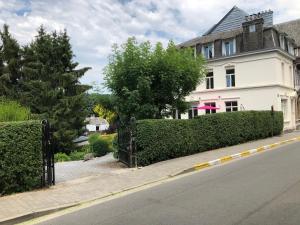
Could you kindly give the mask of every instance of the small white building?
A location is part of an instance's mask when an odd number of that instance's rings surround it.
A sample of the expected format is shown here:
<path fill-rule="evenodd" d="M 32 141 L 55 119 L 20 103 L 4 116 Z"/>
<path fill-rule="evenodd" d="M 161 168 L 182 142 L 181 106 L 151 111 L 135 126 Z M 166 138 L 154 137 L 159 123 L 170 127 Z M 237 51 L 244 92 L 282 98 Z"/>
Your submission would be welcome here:
<path fill-rule="evenodd" d="M 105 119 L 93 116 L 86 118 L 86 123 L 87 121 L 86 128 L 88 131 L 89 132 L 99 132 L 107 130 L 109 128 L 109 124 Z"/>

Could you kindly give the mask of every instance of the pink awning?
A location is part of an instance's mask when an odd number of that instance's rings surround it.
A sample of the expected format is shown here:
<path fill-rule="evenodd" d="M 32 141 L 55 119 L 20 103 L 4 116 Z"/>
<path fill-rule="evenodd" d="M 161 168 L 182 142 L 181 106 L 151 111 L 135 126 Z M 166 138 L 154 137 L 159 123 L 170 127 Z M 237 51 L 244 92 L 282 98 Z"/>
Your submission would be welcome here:
<path fill-rule="evenodd" d="M 216 110 L 220 109 L 220 108 L 212 106 L 205 105 L 203 106 L 192 107 L 194 108 L 206 110 L 206 109 L 209 110 Z"/>

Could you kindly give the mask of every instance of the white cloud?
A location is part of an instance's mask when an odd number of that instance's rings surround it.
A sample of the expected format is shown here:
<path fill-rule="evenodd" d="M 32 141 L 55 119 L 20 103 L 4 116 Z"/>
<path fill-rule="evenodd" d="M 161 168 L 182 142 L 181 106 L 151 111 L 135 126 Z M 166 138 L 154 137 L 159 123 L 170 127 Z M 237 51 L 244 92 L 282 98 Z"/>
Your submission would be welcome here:
<path fill-rule="evenodd" d="M 249 13 L 253 13 L 271 8 L 274 12 L 274 22 L 277 23 L 295 19 L 300 17 L 300 4 L 295 0 L 269 0 L 265 1 L 255 0 L 245 0 L 241 1 L 233 0 L 223 0 L 225 1 L 212 0 L 208 1 L 204 0 L 128 0 L 66 0 L 62 1 L 58 0 L 0 0 L 0 26 L 4 23 L 10 25 L 11 31 L 18 40 L 23 44 L 30 42 L 36 33 L 37 28 L 42 24 L 49 30 L 61 30 L 66 28 L 70 36 L 76 58 L 79 62 L 81 66 L 93 67 L 81 81 L 85 83 L 90 83 L 95 81 L 100 85 L 103 81 L 102 69 L 107 62 L 107 57 L 110 52 L 112 43 L 122 44 L 129 36 L 135 36 L 140 40 L 149 40 L 154 43 L 160 41 L 165 44 L 171 39 L 177 42 L 181 42 L 202 34 L 220 19 L 235 5 L 243 9 Z"/>

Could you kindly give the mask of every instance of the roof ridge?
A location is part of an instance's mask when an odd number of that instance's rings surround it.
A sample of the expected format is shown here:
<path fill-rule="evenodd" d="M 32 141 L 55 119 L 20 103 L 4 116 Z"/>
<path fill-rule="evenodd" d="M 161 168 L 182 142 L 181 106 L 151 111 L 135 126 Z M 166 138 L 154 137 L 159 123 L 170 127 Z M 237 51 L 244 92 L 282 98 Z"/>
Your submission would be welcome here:
<path fill-rule="evenodd" d="M 287 21 L 280 23 L 274 24 L 274 26 L 280 25 L 284 25 L 284 24 L 293 22 L 300 21 L 300 18 L 296 19 L 295 19 L 288 21 Z"/>

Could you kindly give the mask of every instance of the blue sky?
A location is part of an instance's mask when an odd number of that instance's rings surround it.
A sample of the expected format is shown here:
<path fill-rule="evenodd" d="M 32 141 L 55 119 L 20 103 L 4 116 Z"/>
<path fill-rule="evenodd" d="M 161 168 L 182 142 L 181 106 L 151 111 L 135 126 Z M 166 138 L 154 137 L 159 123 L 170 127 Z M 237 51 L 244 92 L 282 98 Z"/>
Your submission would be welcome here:
<path fill-rule="evenodd" d="M 90 84 L 93 83 L 101 86 L 103 82 L 102 68 L 107 64 L 107 59 L 113 43 L 122 44 L 129 36 L 135 36 L 140 41 L 150 40 L 153 44 L 159 41 L 165 44 L 171 39 L 178 43 L 193 38 L 202 34 L 220 19 L 235 5 L 251 14 L 270 9 L 274 11 L 274 22 L 278 23 L 300 18 L 300 5 L 297 0 L 269 0 L 265 1 L 257 0 L 245 0 L 241 1 L 231 0 L 225 0 L 221 1 L 217 0 L 148 0 L 0 0 L 0 25 L 7 23 L 10 27 L 11 31 L 21 44 L 25 44 L 31 41 L 36 33 L 37 28 L 42 24 L 50 31 L 55 30 L 62 30 L 66 28 L 71 39 L 74 53 L 81 66 L 88 66 L 93 68 L 81 79 L 82 83 Z"/>

